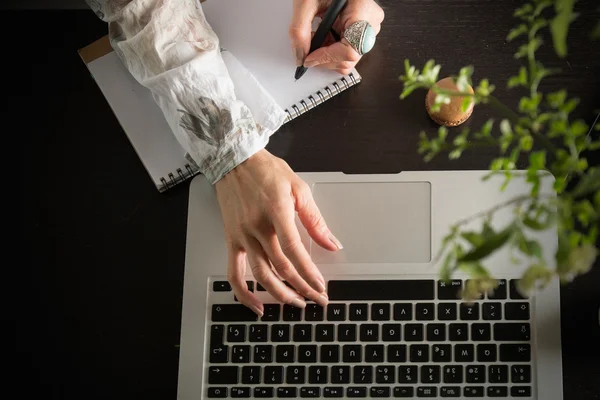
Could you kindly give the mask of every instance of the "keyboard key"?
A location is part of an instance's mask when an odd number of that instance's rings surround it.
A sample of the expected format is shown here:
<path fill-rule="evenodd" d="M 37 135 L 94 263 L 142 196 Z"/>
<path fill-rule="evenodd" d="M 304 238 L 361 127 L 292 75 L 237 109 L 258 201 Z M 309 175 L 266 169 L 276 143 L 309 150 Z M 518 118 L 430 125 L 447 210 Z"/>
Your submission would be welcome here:
<path fill-rule="evenodd" d="M 379 340 L 379 325 L 375 324 L 360 324 L 360 340 L 363 342 L 373 342 Z"/>
<path fill-rule="evenodd" d="M 457 307 L 456 303 L 439 303 L 438 306 L 438 311 L 437 315 L 439 320 L 445 321 L 450 320 L 456 320 L 457 318 Z"/>
<path fill-rule="evenodd" d="M 398 382 L 402 384 L 409 383 L 417 383 L 418 379 L 417 366 L 398 366 Z"/>
<path fill-rule="evenodd" d="M 319 398 L 321 393 L 319 387 L 302 387 L 300 393 L 300 397 L 305 398 Z"/>
<path fill-rule="evenodd" d="M 406 356 L 406 345 L 401 344 L 403 345 L 389 345 L 387 348 L 387 361 L 390 362 L 399 362 L 401 363 L 406 362 L 407 357 Z"/>
<path fill-rule="evenodd" d="M 312 340 L 312 325 L 304 324 L 296 324 L 298 325 L 294 325 L 293 341 L 296 342 L 311 342 Z"/>
<path fill-rule="evenodd" d="M 368 304 L 350 304 L 349 309 L 349 319 L 352 321 L 367 321 L 368 319 Z"/>
<path fill-rule="evenodd" d="M 328 283 L 328 295 L 331 301 L 341 301 L 348 300 L 352 301 L 379 300 L 434 300 L 434 280 L 330 280 Z"/>
<path fill-rule="evenodd" d="M 384 361 L 384 345 L 367 345 L 365 348 L 365 361 L 369 363 L 379 363 Z"/>
<path fill-rule="evenodd" d="M 301 321 L 302 315 L 302 309 L 288 304 L 284 304 L 283 309 L 283 321 Z"/>
<path fill-rule="evenodd" d="M 457 362 L 470 362 L 474 361 L 474 344 L 459 344 L 454 347 L 455 352 L 454 353 L 454 360 Z"/>
<path fill-rule="evenodd" d="M 331 369 L 331 383 L 340 383 L 345 384 L 350 383 L 350 366 L 332 366 Z"/>
<path fill-rule="evenodd" d="M 390 304 L 385 303 L 381 304 L 376 303 L 371 305 L 371 320 L 376 321 L 386 321 L 390 320 Z"/>
<path fill-rule="evenodd" d="M 291 384 L 305 384 L 305 366 L 287 366 L 286 369 L 286 383 Z"/>
<path fill-rule="evenodd" d="M 440 345 L 436 344 L 432 346 L 432 362 L 451 362 L 451 345 L 447 344 Z"/>
<path fill-rule="evenodd" d="M 490 365 L 488 368 L 488 378 L 490 383 L 508 383 L 508 365 Z"/>
<path fill-rule="evenodd" d="M 274 342 L 289 342 L 290 340 L 290 325 L 285 325 L 275 324 L 271 326 L 271 341 Z"/>
<path fill-rule="evenodd" d="M 350 398 L 365 398 L 367 394 L 367 388 L 365 387 L 348 387 L 346 393 L 347 397 Z"/>
<path fill-rule="evenodd" d="M 394 397 L 397 398 L 412 398 L 414 395 L 414 388 L 412 387 L 395 387 L 394 390 Z"/>
<path fill-rule="evenodd" d="M 267 342 L 267 338 L 268 326 L 263 324 L 261 325 L 252 325 L 250 326 L 249 335 L 249 341 L 252 342 Z"/>
<path fill-rule="evenodd" d="M 339 363 L 339 345 L 324 345 L 320 347 L 320 362 L 327 363 Z"/>
<path fill-rule="evenodd" d="M 395 366 L 391 365 L 381 365 L 376 367 L 375 378 L 376 383 L 381 384 L 389 384 L 394 383 L 395 379 Z"/>
<path fill-rule="evenodd" d="M 531 359 L 531 349 L 529 344 L 501 344 L 499 352 L 500 352 L 500 361 L 507 362 L 529 362 Z"/>
<path fill-rule="evenodd" d="M 291 345 L 277 345 L 276 348 L 276 363 L 291 363 L 295 361 L 295 346 Z"/>
<path fill-rule="evenodd" d="M 444 324 L 428 324 L 427 327 L 427 340 L 430 341 L 445 341 L 446 339 L 446 325 Z"/>
<path fill-rule="evenodd" d="M 385 398 L 390 397 L 390 395 L 391 391 L 389 387 L 371 387 L 370 390 L 370 397 L 373 398 Z"/>
<path fill-rule="evenodd" d="M 228 281 L 214 281 L 213 284 L 213 291 L 216 292 L 227 292 L 232 290 L 231 286 Z"/>
<path fill-rule="evenodd" d="M 227 388 L 225 387 L 211 387 L 209 388 L 208 389 L 208 398 L 226 398 L 227 396 Z"/>
<path fill-rule="evenodd" d="M 429 360 L 429 346 L 427 345 L 411 345 L 410 348 L 410 361 L 413 362 L 428 362 Z"/>
<path fill-rule="evenodd" d="M 463 392 L 465 397 L 483 397 L 484 395 L 484 387 L 482 386 L 465 386 Z"/>
<path fill-rule="evenodd" d="M 325 387 L 324 390 L 324 397 L 327 398 L 339 398 L 343 397 L 343 388 L 341 387 Z"/>
<path fill-rule="evenodd" d="M 252 281 L 246 281 L 247 287 L 250 292 L 253 292 L 254 290 L 254 282 Z"/>
<path fill-rule="evenodd" d="M 280 398 L 296 398 L 297 396 L 297 388 L 293 387 L 278 387 L 277 390 L 277 397 Z"/>
<path fill-rule="evenodd" d="M 397 342 L 401 340 L 401 324 L 382 324 L 382 341 L 387 342 L 393 342 L 391 341 Z"/>
<path fill-rule="evenodd" d="M 279 321 L 280 317 L 280 311 L 281 309 L 280 304 L 264 304 L 264 314 L 262 318 L 260 319 L 263 321 Z"/>
<path fill-rule="evenodd" d="M 257 289 L 255 290 L 262 292 L 266 291 L 266 290 L 261 284 L 257 282 Z"/>
<path fill-rule="evenodd" d="M 265 384 L 271 384 L 269 385 L 279 384 L 283 383 L 283 366 L 266 366 L 264 369 L 264 376 L 263 380 Z"/>
<path fill-rule="evenodd" d="M 528 298 L 522 295 L 517 288 L 517 285 L 519 280 L 517 279 L 511 279 L 510 282 L 509 287 L 510 299 L 516 300 L 520 300 Z"/>
<path fill-rule="evenodd" d="M 230 342 L 243 342 L 245 341 L 246 333 L 246 326 L 244 325 L 230 325 L 227 330 L 227 340 Z"/>
<path fill-rule="evenodd" d="M 235 363 L 249 363 L 250 361 L 250 346 L 248 345 L 235 345 L 237 346 L 233 346 L 232 353 L 232 362 Z"/>
<path fill-rule="evenodd" d="M 272 354 L 273 346 L 271 345 L 258 345 L 254 346 L 254 360 L 252 360 L 256 363 L 271 363 L 272 361 Z"/>
<path fill-rule="evenodd" d="M 463 367 L 460 365 L 448 365 L 443 367 L 443 379 L 444 383 L 463 383 Z"/>
<path fill-rule="evenodd" d="M 440 372 L 440 366 L 434 365 L 433 366 L 429 365 L 428 366 L 424 365 L 425 366 L 421 366 L 421 383 L 425 383 L 429 384 L 436 383 L 441 383 Z"/>
<path fill-rule="evenodd" d="M 486 382 L 485 373 L 485 366 L 481 365 L 470 365 L 466 367 L 466 383 L 475 383 L 482 384 Z"/>
<path fill-rule="evenodd" d="M 346 304 L 328 304 L 327 309 L 327 320 L 330 321 L 345 321 Z"/>
<path fill-rule="evenodd" d="M 274 397 L 274 388 L 272 387 L 255 387 L 254 390 L 254 397 L 257 398 L 270 398 Z"/>
<path fill-rule="evenodd" d="M 355 342 L 357 339 L 356 325 L 352 324 L 342 324 L 338 325 L 338 341 L 343 342 Z"/>
<path fill-rule="evenodd" d="M 530 397 L 531 395 L 531 387 L 527 386 L 515 386 L 511 387 L 511 396 L 514 397 Z"/>
<path fill-rule="evenodd" d="M 495 323 L 494 326 L 494 340 L 499 341 L 530 341 L 530 323 Z"/>
<path fill-rule="evenodd" d="M 258 317 L 254 312 L 247 307 L 241 304 L 216 304 L 212 306 L 212 311 L 211 318 L 213 322 L 252 322 L 257 321 Z"/>
<path fill-rule="evenodd" d="M 482 362 L 493 362 L 497 361 L 497 348 L 496 344 L 477 344 L 477 361 Z"/>
<path fill-rule="evenodd" d="M 372 383 L 373 377 L 373 370 L 371 366 L 358 365 L 360 366 L 354 366 L 353 371 L 353 383 L 362 384 L 368 384 Z"/>
<path fill-rule="evenodd" d="M 459 323 L 451 323 L 453 324 L 449 324 L 449 340 L 452 341 L 466 341 L 468 338 L 468 326 L 467 324 Z"/>
<path fill-rule="evenodd" d="M 471 341 L 487 341 L 491 340 L 491 327 L 489 323 L 473 323 L 471 326 Z"/>
<path fill-rule="evenodd" d="M 501 303 L 491 302 L 493 303 L 482 303 L 482 314 L 483 320 L 499 320 L 502 318 L 502 314 Z"/>
<path fill-rule="evenodd" d="M 415 309 L 416 319 L 419 320 L 433 320 L 435 316 L 434 310 L 435 308 L 435 304 L 433 303 L 418 303 L 415 305 Z"/>
<path fill-rule="evenodd" d="M 309 366 L 309 384 L 328 384 L 328 375 L 326 366 Z"/>
<path fill-rule="evenodd" d="M 507 297 L 507 283 L 505 279 L 502 279 L 498 280 L 498 287 L 496 288 L 492 294 L 488 294 L 488 298 L 491 299 L 506 299 Z"/>
<path fill-rule="evenodd" d="M 250 396 L 250 388 L 246 387 L 235 387 L 231 389 L 231 398 L 249 398 Z"/>
<path fill-rule="evenodd" d="M 226 363 L 230 360 L 228 358 L 229 346 L 225 345 L 220 345 L 222 346 L 211 347 L 210 352 L 210 362 L 213 363 Z"/>
<path fill-rule="evenodd" d="M 438 299 L 443 300 L 448 300 L 461 299 L 462 284 L 462 280 L 452 280 L 448 282 L 440 280 L 437 283 Z"/>
<path fill-rule="evenodd" d="M 460 306 L 460 319 L 463 320 L 478 320 L 479 318 L 479 303 L 461 303 Z"/>
<path fill-rule="evenodd" d="M 507 302 L 505 305 L 505 320 L 529 320 L 530 314 L 529 303 L 523 302 L 517 302 L 513 303 Z"/>
<path fill-rule="evenodd" d="M 412 320 L 412 304 L 410 303 L 398 303 L 394 304 L 394 320 L 399 321 L 408 321 Z"/>
<path fill-rule="evenodd" d="M 344 345 L 343 348 L 343 362 L 347 363 L 350 362 L 361 362 L 362 360 L 362 346 L 360 345 Z"/>
<path fill-rule="evenodd" d="M 433 397 L 437 397 L 437 388 L 435 387 L 418 387 L 417 390 L 417 397 L 428 397 L 426 398 Z"/>
<path fill-rule="evenodd" d="M 405 324 L 404 327 L 404 335 L 405 341 L 422 341 L 424 340 L 423 329 L 423 324 Z"/>
<path fill-rule="evenodd" d="M 459 386 L 453 386 L 451 387 L 447 386 L 441 388 L 441 392 L 440 393 L 442 398 L 450 397 L 454 398 L 458 398 L 460 397 L 460 393 L 461 391 Z"/>
<path fill-rule="evenodd" d="M 243 367 L 242 368 L 242 383 L 245 384 L 259 384 L 261 383 L 260 379 L 261 375 L 259 366 L 245 366 Z"/>
<path fill-rule="evenodd" d="M 224 331 L 224 325 L 212 325 L 211 327 L 210 340 L 211 348 L 215 348 L 223 345 Z"/>
<path fill-rule="evenodd" d="M 319 342 L 333 342 L 334 340 L 334 325 L 332 324 L 319 324 L 315 326 L 315 331 L 316 341 Z"/>
<path fill-rule="evenodd" d="M 208 383 L 211 384 L 223 385 L 232 384 L 238 384 L 238 377 L 239 367 L 235 366 L 209 366 L 209 372 Z"/>
<path fill-rule="evenodd" d="M 507 397 L 508 395 L 508 388 L 505 386 L 488 386 L 487 389 L 487 396 L 490 397 Z"/>
<path fill-rule="evenodd" d="M 317 345 L 300 345 L 298 348 L 298 361 L 301 363 L 313 363 L 317 362 Z"/>
<path fill-rule="evenodd" d="M 511 383 L 518 383 L 522 384 L 531 382 L 531 367 L 528 365 L 513 365 L 511 368 Z"/>
<path fill-rule="evenodd" d="M 307 304 L 306 308 L 305 309 L 305 320 L 308 321 L 323 321 L 324 317 L 324 308 L 321 306 L 317 304 Z"/>

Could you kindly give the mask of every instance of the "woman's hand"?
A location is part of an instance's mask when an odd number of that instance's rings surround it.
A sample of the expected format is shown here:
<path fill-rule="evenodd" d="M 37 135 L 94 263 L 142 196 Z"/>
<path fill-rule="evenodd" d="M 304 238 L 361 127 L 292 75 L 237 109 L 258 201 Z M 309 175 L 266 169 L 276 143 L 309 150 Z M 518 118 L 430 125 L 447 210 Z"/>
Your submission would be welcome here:
<path fill-rule="evenodd" d="M 264 307 L 253 292 L 248 291 L 244 276 L 248 265 L 257 281 L 279 302 L 305 308 L 304 298 L 308 298 L 324 306 L 328 301 L 324 279 L 303 245 L 295 221 L 296 211 L 300 220 L 313 240 L 324 248 L 333 251 L 340 250 L 342 246 L 329 230 L 315 203 L 309 186 L 297 176 L 284 161 L 272 155 L 265 150 L 261 150 L 229 173 L 216 184 L 217 195 L 223 218 L 228 250 L 228 279 L 238 300 L 262 317 Z M 286 280 L 297 292 L 286 286 L 280 279 Z"/>
<path fill-rule="evenodd" d="M 320 48 L 309 54 L 312 32 L 311 28 L 314 18 L 323 14 L 331 4 L 331 0 L 294 0 L 293 15 L 289 30 L 289 34 L 297 66 L 303 65 L 307 68 L 317 66 L 335 70 L 342 74 L 349 74 L 361 58 L 361 57 L 349 43 L 344 39 L 331 44 Z M 344 30 L 357 21 L 365 20 L 370 24 L 377 35 L 380 31 L 382 22 L 384 18 L 384 13 L 380 6 L 372 0 L 349 0 L 332 27 L 342 38 Z"/>

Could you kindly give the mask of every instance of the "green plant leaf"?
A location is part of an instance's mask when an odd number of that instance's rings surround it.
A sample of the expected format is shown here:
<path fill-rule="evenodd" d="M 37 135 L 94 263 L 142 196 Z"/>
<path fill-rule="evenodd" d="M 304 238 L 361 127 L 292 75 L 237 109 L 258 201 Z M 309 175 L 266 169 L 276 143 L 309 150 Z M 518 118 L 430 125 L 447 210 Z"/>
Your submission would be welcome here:
<path fill-rule="evenodd" d="M 468 242 L 472 245 L 476 247 L 481 245 L 485 241 L 484 237 L 480 234 L 472 231 L 467 231 L 469 232 L 465 232 L 461 233 L 461 236 Z"/>
<path fill-rule="evenodd" d="M 547 210 L 546 215 L 544 219 L 537 218 L 529 216 L 524 217 L 522 221 L 525 226 L 533 230 L 538 231 L 542 231 L 548 229 L 556 220 L 556 213 Z"/>
<path fill-rule="evenodd" d="M 575 0 L 555 0 L 555 8 L 556 14 L 550 24 L 550 30 L 552 35 L 555 52 L 559 57 L 564 58 L 567 54 L 567 38 L 569 25 L 576 17 L 573 11 Z"/>
<path fill-rule="evenodd" d="M 536 170 L 540 170 L 545 168 L 546 160 L 546 151 L 544 150 L 540 150 L 542 151 L 537 151 L 530 153 L 529 158 L 530 167 L 535 169 Z"/>
<path fill-rule="evenodd" d="M 489 237 L 481 244 L 457 260 L 460 262 L 471 262 L 478 261 L 490 255 L 506 243 L 510 238 L 514 232 L 516 227 L 512 224 L 498 233 Z"/>
<path fill-rule="evenodd" d="M 517 290 L 523 295 L 529 297 L 531 292 L 536 286 L 536 283 L 540 282 L 537 286 L 542 287 L 546 286 L 550 281 L 553 275 L 551 271 L 543 264 L 533 264 L 527 269 L 520 279 L 517 284 Z"/>
<path fill-rule="evenodd" d="M 518 246 L 519 250 L 524 254 L 531 257 L 535 257 L 541 259 L 542 257 L 542 248 L 538 241 L 533 240 L 529 240 L 523 235 L 519 235 Z"/>
<path fill-rule="evenodd" d="M 525 24 L 521 24 L 518 26 L 510 30 L 508 36 L 507 34 L 506 40 L 510 42 L 511 41 L 515 39 L 517 37 L 526 33 L 527 33 L 528 29 L 527 25 Z"/>
<path fill-rule="evenodd" d="M 600 167 L 590 167 L 584 175 L 580 179 L 571 193 L 574 198 L 582 197 L 600 190 Z"/>

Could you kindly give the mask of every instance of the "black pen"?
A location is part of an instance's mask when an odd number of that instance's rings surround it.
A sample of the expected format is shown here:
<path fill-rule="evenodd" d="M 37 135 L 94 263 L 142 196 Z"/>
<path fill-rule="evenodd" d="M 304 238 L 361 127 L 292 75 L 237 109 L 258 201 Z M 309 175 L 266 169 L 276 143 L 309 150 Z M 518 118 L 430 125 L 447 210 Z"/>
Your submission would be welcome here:
<path fill-rule="evenodd" d="M 325 41 L 327 35 L 332 29 L 334 23 L 340 13 L 347 3 L 347 0 L 333 0 L 332 3 L 325 13 L 319 26 L 312 39 L 309 54 L 321 47 Z M 298 80 L 303 76 L 307 69 L 303 65 L 296 68 L 295 79 Z"/>

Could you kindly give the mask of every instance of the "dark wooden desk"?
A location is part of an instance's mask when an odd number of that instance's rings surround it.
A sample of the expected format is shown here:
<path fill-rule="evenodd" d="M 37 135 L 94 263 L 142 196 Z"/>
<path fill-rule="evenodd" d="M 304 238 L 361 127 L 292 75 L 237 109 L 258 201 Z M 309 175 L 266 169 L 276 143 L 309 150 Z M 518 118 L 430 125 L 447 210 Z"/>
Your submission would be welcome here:
<path fill-rule="evenodd" d="M 11 75 L 2 74 L 7 103 L 3 108 L 3 136 L 8 159 L 16 158 L 3 174 L 23 195 L 24 261 L 4 262 L 5 269 L 18 270 L 26 275 L 15 281 L 3 280 L 4 286 L 16 286 L 20 289 L 12 301 L 18 312 L 16 350 L 27 379 L 19 390 L 43 392 L 44 399 L 174 399 L 176 394 L 181 302 L 183 277 L 188 184 L 161 195 L 156 191 L 108 106 L 75 51 L 106 33 L 106 26 L 88 11 L 8 12 L 0 13 L 4 67 L 10 67 Z M 287 160 L 298 171 L 338 171 L 372 173 L 435 169 L 485 169 L 494 153 L 493 149 L 467 153 L 457 163 L 440 158 L 426 165 L 416 153 L 418 131 L 435 129 L 425 114 L 422 93 L 401 102 L 399 76 L 405 57 L 420 65 L 431 57 L 444 64 L 443 73 L 448 75 L 467 63 L 476 66 L 475 78 L 488 77 L 498 86 L 497 96 L 511 103 L 518 101 L 518 93 L 503 88 L 505 79 L 516 71 L 517 62 L 511 57 L 517 45 L 504 42 L 506 33 L 515 23 L 511 15 L 518 1 L 473 1 L 383 0 L 387 18 L 375 48 L 359 67 L 365 82 L 283 128 L 272 140 L 268 149 Z M 565 399 L 587 400 L 600 398 L 599 365 L 600 334 L 598 320 L 600 270 L 597 265 L 591 273 L 562 290 L 563 363 Z M 549 65 L 562 67 L 564 75 L 547 80 L 547 89 L 567 84 L 570 92 L 582 98 L 578 114 L 591 122 L 594 108 L 600 105 L 600 47 L 587 39 L 598 13 L 590 0 L 580 2 L 580 6 L 590 11 L 581 15 L 570 34 L 571 52 L 567 60 L 557 61 L 548 45 L 539 52 Z M 492 114 L 488 109 L 478 107 L 469 123 L 478 125 Z"/>

